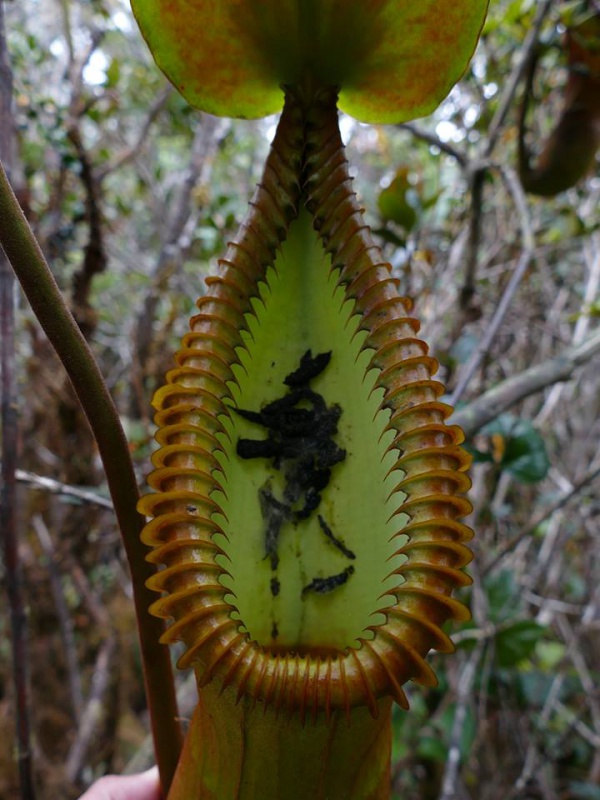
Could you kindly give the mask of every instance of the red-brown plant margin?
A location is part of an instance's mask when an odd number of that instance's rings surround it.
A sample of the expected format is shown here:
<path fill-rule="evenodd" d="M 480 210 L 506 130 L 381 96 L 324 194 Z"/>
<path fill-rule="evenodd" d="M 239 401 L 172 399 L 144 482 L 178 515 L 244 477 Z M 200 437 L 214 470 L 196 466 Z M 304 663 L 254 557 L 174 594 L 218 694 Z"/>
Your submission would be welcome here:
<path fill-rule="evenodd" d="M 148 584 L 163 595 L 152 607 L 153 614 L 174 620 L 163 641 L 183 640 L 187 649 L 179 663 L 181 667 L 195 666 L 201 686 L 216 678 L 223 687 L 236 686 L 238 699 L 246 694 L 279 710 L 299 713 L 301 719 L 365 704 L 376 716 L 378 697 L 390 696 L 407 708 L 403 684 L 410 679 L 431 686 L 437 681 L 425 658 L 431 648 L 450 653 L 454 645 L 440 627 L 449 620 L 467 620 L 469 611 L 450 594 L 470 580 L 461 570 L 472 556 L 465 544 L 473 534 L 460 520 L 471 508 L 461 495 L 469 487 L 467 454 L 460 448 L 463 436 L 459 428 L 444 423 L 452 409 L 439 401 L 443 386 L 431 378 L 438 366 L 417 336 L 419 324 L 410 314 L 410 301 L 399 296 L 397 282 L 373 240 L 353 191 L 337 122 L 334 91 L 322 91 L 305 106 L 299 93 L 289 93 L 263 176 L 236 239 L 228 245 L 219 276 L 207 279 L 207 293 L 198 302 L 199 309 L 176 357 L 178 366 L 167 375 L 167 384 L 154 396 L 160 448 L 153 457 L 155 469 L 148 481 L 157 492 L 142 499 L 139 510 L 153 518 L 144 529 L 143 541 L 153 548 L 148 560 L 166 566 Z M 215 557 L 227 555 L 214 539 L 216 534 L 228 535 L 213 519 L 221 510 L 212 495 L 222 490 L 215 452 L 220 449 L 218 436 L 226 433 L 220 418 L 230 413 L 232 365 L 239 362 L 237 350 L 244 346 L 240 337 L 278 248 L 302 205 L 310 212 L 339 284 L 353 304 L 358 330 L 367 332 L 363 348 L 372 352 L 370 366 L 380 370 L 376 385 L 384 390 L 381 408 L 390 412 L 387 428 L 395 431 L 391 448 L 399 455 L 395 468 L 404 476 L 393 491 L 399 495 L 395 515 L 407 515 L 410 521 L 394 535 L 409 538 L 394 554 L 407 557 L 396 573 L 398 584 L 382 596 L 378 612 L 385 615 L 385 624 L 370 626 L 356 648 L 324 653 L 270 652 L 251 639 L 231 613 L 237 609 L 225 599 L 233 593 L 219 581 L 226 571 Z"/>

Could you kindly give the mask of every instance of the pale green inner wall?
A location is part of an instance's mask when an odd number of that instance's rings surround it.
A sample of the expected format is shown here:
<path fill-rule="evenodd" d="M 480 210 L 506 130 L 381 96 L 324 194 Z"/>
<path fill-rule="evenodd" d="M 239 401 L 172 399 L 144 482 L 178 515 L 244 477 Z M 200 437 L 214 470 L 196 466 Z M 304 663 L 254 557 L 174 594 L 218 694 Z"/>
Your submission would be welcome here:
<path fill-rule="evenodd" d="M 392 436 L 390 431 L 379 440 L 390 413 L 376 412 L 382 396 L 381 389 L 368 396 L 376 378 L 375 370 L 364 376 L 370 355 L 358 352 L 364 337 L 351 338 L 357 319 L 350 320 L 351 303 L 343 304 L 343 295 L 330 272 L 330 260 L 312 228 L 311 219 L 304 211 L 292 227 L 262 291 L 264 303 L 256 302 L 257 319 L 250 317 L 250 334 L 243 337 L 247 349 L 240 352 L 243 368 L 234 369 L 238 385 L 232 387 L 236 406 L 255 411 L 288 392 L 282 379 L 298 367 L 302 355 L 309 349 L 315 354 L 332 350 L 331 362 L 310 385 L 330 405 L 337 403 L 343 408 L 335 441 L 348 452 L 345 460 L 333 467 L 331 481 L 323 491 L 320 507 L 305 521 L 283 525 L 279 542 L 280 563 L 277 572 L 281 587 L 278 597 L 273 597 L 269 586 L 273 574 L 269 558 L 265 558 L 264 525 L 259 503 L 258 489 L 271 478 L 275 495 L 281 498 L 284 481 L 269 459 L 242 460 L 234 451 L 239 438 L 266 438 L 267 429 L 249 422 L 234 413 L 226 424 L 232 440 L 223 437 L 226 498 L 221 492 L 215 495 L 227 518 L 218 520 L 229 537 L 229 542 L 220 542 L 232 561 L 221 562 L 233 575 L 222 582 L 233 589 L 241 620 L 253 639 L 264 646 L 345 648 L 354 644 L 367 625 L 384 622 L 382 615 L 372 615 L 383 604 L 379 597 L 399 579 L 384 580 L 401 558 L 388 559 L 401 544 L 401 539 L 388 540 L 404 524 L 399 516 L 389 519 L 402 500 L 397 494 L 388 502 L 388 495 L 401 478 L 401 472 L 385 478 L 396 457 L 391 453 L 381 458 Z M 322 595 L 311 592 L 302 597 L 301 590 L 315 578 L 341 573 L 351 563 L 355 569 L 346 584 Z M 320 528 L 316 514 L 321 514 L 339 539 L 357 555 L 353 562 L 327 541 Z M 275 643 L 270 635 L 275 621 L 279 632 Z"/>

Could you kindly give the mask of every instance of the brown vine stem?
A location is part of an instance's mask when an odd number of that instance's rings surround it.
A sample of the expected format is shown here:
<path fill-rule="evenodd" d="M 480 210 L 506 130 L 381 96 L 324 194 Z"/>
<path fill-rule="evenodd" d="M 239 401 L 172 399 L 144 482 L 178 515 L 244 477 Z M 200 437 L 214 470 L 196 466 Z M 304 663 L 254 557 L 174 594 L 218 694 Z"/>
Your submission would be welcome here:
<path fill-rule="evenodd" d="M 470 190 L 470 207 L 467 246 L 465 264 L 465 273 L 460 293 L 460 306 L 463 312 L 467 312 L 471 305 L 476 291 L 475 286 L 481 236 L 481 227 L 483 214 L 484 192 L 484 185 L 488 167 L 484 164 L 475 164 L 468 171 Z"/>
<path fill-rule="evenodd" d="M 15 693 L 17 754 L 21 799 L 34 800 L 35 790 L 30 735 L 29 682 L 26 611 L 21 564 L 19 556 L 16 519 L 16 472 L 18 445 L 18 421 L 15 370 L 15 290 L 14 279 L 5 255 L 0 248 L 0 342 L 2 458 L 0 508 L 0 533 L 10 616 L 12 662 Z M 4 1 L 0 0 L 0 159 L 6 161 L 9 168 L 13 165 L 14 131 L 12 108 L 12 73 L 5 33 L 4 16 Z"/>
<path fill-rule="evenodd" d="M 144 584 L 154 570 L 145 560 L 146 549 L 138 538 L 144 521 L 137 512 L 138 489 L 127 443 L 116 408 L 88 345 L 66 305 L 47 263 L 16 199 L 4 170 L 0 164 L 0 242 L 11 264 L 37 318 L 65 368 L 96 438 L 120 528 L 131 572 L 149 709 L 162 785 L 166 794 L 177 764 L 181 747 L 181 729 L 179 723 L 170 658 L 167 648 L 158 642 L 165 624 L 147 613 L 154 596 Z"/>
<path fill-rule="evenodd" d="M 177 700 L 181 718 L 188 725 L 198 703 L 198 691 L 196 683 L 195 673 L 191 671 L 177 689 Z M 136 774 L 147 770 L 153 766 L 153 749 L 151 736 L 147 736 L 127 763 L 122 774 L 129 775 Z"/>

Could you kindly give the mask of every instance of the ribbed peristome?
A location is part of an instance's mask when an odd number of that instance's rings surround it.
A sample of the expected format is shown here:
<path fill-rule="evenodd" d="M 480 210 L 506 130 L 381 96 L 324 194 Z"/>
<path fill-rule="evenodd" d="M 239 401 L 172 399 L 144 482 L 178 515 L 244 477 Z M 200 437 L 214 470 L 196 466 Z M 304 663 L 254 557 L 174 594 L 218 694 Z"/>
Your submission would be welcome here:
<path fill-rule="evenodd" d="M 261 181 L 235 240 L 229 244 L 217 277 L 207 278 L 207 292 L 176 357 L 177 365 L 155 397 L 158 449 L 148 484 L 156 491 L 141 500 L 140 511 L 152 518 L 144 530 L 143 541 L 152 548 L 149 560 L 164 567 L 151 581 L 151 587 L 163 595 L 152 607 L 153 613 L 174 621 L 164 638 L 165 642 L 183 640 L 186 650 L 179 663 L 181 667 L 194 666 L 201 686 L 213 679 L 259 701 L 305 717 L 366 704 L 376 716 L 378 698 L 390 695 L 403 707 L 408 707 L 402 685 L 410 679 L 433 686 L 437 679 L 425 659 L 430 648 L 449 653 L 454 646 L 442 627 L 449 620 L 467 620 L 469 611 L 450 594 L 470 580 L 461 570 L 472 557 L 465 543 L 473 533 L 459 520 L 471 511 L 462 494 L 469 487 L 467 454 L 461 449 L 462 430 L 444 423 L 452 409 L 439 401 L 443 386 L 431 378 L 438 366 L 417 336 L 419 324 L 410 314 L 410 302 L 398 294 L 397 282 L 372 238 L 354 194 L 338 127 L 334 92 L 322 90 L 305 110 L 298 96 L 290 91 Z M 393 555 L 406 557 L 396 572 L 398 585 L 383 594 L 378 612 L 387 620 L 366 630 L 358 645 L 337 653 L 270 652 L 249 638 L 229 601 L 232 593 L 221 582 L 225 552 L 215 541 L 228 533 L 214 521 L 221 511 L 213 496 L 222 491 L 220 465 L 215 455 L 225 432 L 221 419 L 227 414 L 242 335 L 268 269 L 302 203 L 311 214 L 339 285 L 353 305 L 357 329 L 367 332 L 363 347 L 371 353 L 370 366 L 380 370 L 377 385 L 383 389 L 382 408 L 388 410 L 399 481 L 394 494 L 398 499 L 396 516 L 409 520 L 396 534 L 402 544 Z"/>

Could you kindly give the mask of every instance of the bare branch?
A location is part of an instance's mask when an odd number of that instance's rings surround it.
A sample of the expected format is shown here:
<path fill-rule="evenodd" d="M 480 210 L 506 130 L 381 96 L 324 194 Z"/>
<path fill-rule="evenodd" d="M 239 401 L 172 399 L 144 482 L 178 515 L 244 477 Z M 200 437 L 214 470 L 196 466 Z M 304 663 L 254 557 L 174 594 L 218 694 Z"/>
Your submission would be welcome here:
<path fill-rule="evenodd" d="M 467 436 L 471 436 L 489 422 L 523 399 L 550 386 L 571 379 L 575 370 L 600 353 L 600 327 L 584 342 L 577 346 L 568 348 L 560 354 L 515 376 L 509 378 L 486 392 L 474 401 L 457 411 L 453 417 L 453 422 L 461 426 Z"/>
<path fill-rule="evenodd" d="M 538 6 L 537 12 L 533 22 L 521 47 L 518 61 L 507 82 L 502 96 L 498 104 L 496 112 L 491 122 L 484 153 L 485 157 L 489 157 L 493 151 L 498 140 L 518 86 L 522 78 L 538 40 L 540 31 L 544 21 L 552 6 L 554 0 L 543 0 Z"/>
<path fill-rule="evenodd" d="M 450 737 L 450 744 L 444 771 L 440 800 L 455 800 L 457 796 L 457 785 L 459 773 L 461 749 L 460 744 L 463 732 L 469 700 L 472 694 L 472 688 L 484 650 L 485 642 L 480 640 L 469 657 L 460 674 L 457 690 L 456 704 Z"/>
<path fill-rule="evenodd" d="M 468 311 L 475 293 L 475 285 L 483 212 L 485 180 L 489 165 L 489 158 L 493 151 L 512 103 L 518 85 L 528 64 L 537 41 L 542 24 L 554 0 L 545 0 L 538 10 L 534 23 L 524 42 L 519 61 L 510 78 L 489 129 L 487 140 L 484 146 L 480 163 L 470 166 L 470 187 L 471 197 L 469 223 L 469 234 L 465 273 L 460 299 L 460 306 L 464 313 Z M 463 394 L 464 386 L 456 393 L 457 397 Z M 467 372 L 466 381 L 471 380 Z"/>
<path fill-rule="evenodd" d="M 166 234 L 152 274 L 152 284 L 145 297 L 141 308 L 137 315 L 133 339 L 133 347 L 136 358 L 133 367 L 132 384 L 139 389 L 144 386 L 148 362 L 151 355 L 154 333 L 154 326 L 157 310 L 172 275 L 182 260 L 182 254 L 189 245 L 191 238 L 188 232 L 190 227 L 195 224 L 195 213 L 193 198 L 193 190 L 205 174 L 218 142 L 219 121 L 214 117 L 203 115 L 197 119 L 188 165 L 185 176 L 174 204 L 174 212 L 168 223 Z M 140 398 L 133 396 L 133 403 L 141 407 Z"/>
<path fill-rule="evenodd" d="M 515 800 L 522 796 L 523 791 L 529 782 L 533 777 L 540 757 L 535 737 L 530 737 L 527 748 L 521 772 L 506 800 Z M 540 713 L 537 724 L 539 728 L 547 726 L 550 718 L 559 700 L 559 694 L 562 688 L 564 681 L 564 674 L 558 673 L 554 678 L 545 699 L 544 704 Z"/>
<path fill-rule="evenodd" d="M 574 346 L 582 344 L 586 336 L 592 318 L 591 309 L 600 289 L 600 235 L 596 232 L 584 246 L 584 252 L 588 266 L 588 274 L 583 299 L 583 310 L 576 322 L 571 342 Z M 556 385 L 546 398 L 542 408 L 535 418 L 535 424 L 539 425 L 544 423 L 563 398 L 564 385 Z"/>
<path fill-rule="evenodd" d="M 61 637 L 63 642 L 67 671 L 69 688 L 75 719 L 80 721 L 83 710 L 83 696 L 80 671 L 78 662 L 73 623 L 64 595 L 54 547 L 50 534 L 41 516 L 37 515 L 32 518 L 32 524 L 43 552 L 46 557 L 52 592 L 60 625 Z"/>
<path fill-rule="evenodd" d="M 441 151 L 454 158 L 463 169 L 467 167 L 468 161 L 466 154 L 462 152 L 448 143 L 443 141 L 434 134 L 412 123 L 408 122 L 398 125 L 399 128 L 412 134 L 412 136 L 425 142 L 437 148 Z"/>
<path fill-rule="evenodd" d="M 580 631 L 574 631 L 570 622 L 564 614 L 556 614 L 556 621 L 557 626 L 567 646 L 566 653 L 577 673 L 586 696 L 587 701 L 594 727 L 596 739 L 600 743 L 600 707 L 598 700 L 597 682 L 591 673 L 584 655 L 581 650 Z"/>
<path fill-rule="evenodd" d="M 97 658 L 91 684 L 90 696 L 83 713 L 77 735 L 70 749 L 65 766 L 67 776 L 70 782 L 76 782 L 83 765 L 94 735 L 104 718 L 104 700 L 110 685 L 111 669 L 116 651 L 116 641 L 114 637 L 110 637 L 102 646 Z"/>
<path fill-rule="evenodd" d="M 74 147 L 81 166 L 80 176 L 85 192 L 86 215 L 89 232 L 82 263 L 72 276 L 72 297 L 71 301 L 72 311 L 81 330 L 88 339 L 93 332 L 98 322 L 90 302 L 93 279 L 98 274 L 104 272 L 107 266 L 107 258 L 104 245 L 103 225 L 101 207 L 101 188 L 88 152 L 84 144 L 78 120 L 73 120 L 68 131 L 68 136 Z"/>
<path fill-rule="evenodd" d="M 519 543 L 532 535 L 536 528 L 548 519 L 568 503 L 597 478 L 600 476 L 600 467 L 595 467 L 586 473 L 583 478 L 576 482 L 573 486 L 571 490 L 561 496 L 556 502 L 539 514 L 535 516 L 533 520 L 518 533 L 502 546 L 496 555 L 483 567 L 482 574 L 486 575 L 497 567 L 498 563 L 517 547 Z"/>
<path fill-rule="evenodd" d="M 17 481 L 21 482 L 46 491 L 53 494 L 57 494 L 72 497 L 85 503 L 96 505 L 109 510 L 115 510 L 112 501 L 108 498 L 91 491 L 65 484 L 57 480 L 19 469 L 16 472 Z"/>
<path fill-rule="evenodd" d="M 150 108 L 138 136 L 136 140 L 131 146 L 127 147 L 115 156 L 112 161 L 97 169 L 96 173 L 98 181 L 101 183 L 107 175 L 119 169 L 130 161 L 138 154 L 150 131 L 153 124 L 163 109 L 167 101 L 173 90 L 172 85 L 168 84 L 162 88 Z"/>
<path fill-rule="evenodd" d="M 557 700 L 555 704 L 556 710 L 558 711 L 567 718 L 576 732 L 595 749 L 600 749 L 600 735 L 599 735 L 588 727 L 576 714 L 559 700 Z"/>
<path fill-rule="evenodd" d="M 501 167 L 500 171 L 517 209 L 523 247 L 518 263 L 509 281 L 486 331 L 464 370 L 452 395 L 451 404 L 455 404 L 462 396 L 467 386 L 484 357 L 489 350 L 507 312 L 516 291 L 532 260 L 534 251 L 534 241 L 527 203 L 521 186 L 515 173 L 507 167 Z"/>

